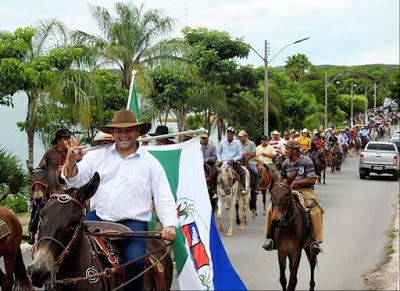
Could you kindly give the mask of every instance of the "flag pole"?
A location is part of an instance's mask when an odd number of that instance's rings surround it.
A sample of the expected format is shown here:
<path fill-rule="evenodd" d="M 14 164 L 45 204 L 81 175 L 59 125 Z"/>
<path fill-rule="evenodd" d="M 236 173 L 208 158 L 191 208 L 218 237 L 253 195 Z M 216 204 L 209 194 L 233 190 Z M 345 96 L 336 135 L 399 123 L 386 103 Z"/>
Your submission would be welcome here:
<path fill-rule="evenodd" d="M 127 110 L 131 109 L 130 108 L 130 106 L 132 95 L 133 86 L 136 72 L 135 70 L 132 70 L 132 75 L 130 85 L 129 91 L 129 95 L 127 105 Z"/>
<path fill-rule="evenodd" d="M 187 134 L 201 134 L 207 132 L 204 128 L 199 128 L 201 129 L 195 130 L 186 131 L 174 133 L 161 135 L 150 137 L 142 138 L 138 139 L 139 142 L 155 140 L 159 139 L 163 139 L 171 137 L 179 136 Z"/>

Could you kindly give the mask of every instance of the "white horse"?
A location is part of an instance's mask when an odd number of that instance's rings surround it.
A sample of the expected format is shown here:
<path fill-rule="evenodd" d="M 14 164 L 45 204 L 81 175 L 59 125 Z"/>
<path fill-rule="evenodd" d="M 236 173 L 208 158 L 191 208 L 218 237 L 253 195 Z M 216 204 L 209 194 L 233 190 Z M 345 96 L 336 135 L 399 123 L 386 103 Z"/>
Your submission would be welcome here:
<path fill-rule="evenodd" d="M 217 186 L 218 202 L 217 222 L 219 231 L 224 231 L 224 227 L 222 221 L 222 205 L 226 202 L 229 208 L 229 224 L 227 234 L 228 238 L 233 235 L 234 216 L 235 206 L 239 200 L 239 208 L 242 209 L 242 217 L 240 226 L 240 230 L 245 228 L 246 215 L 249 203 L 249 197 L 250 193 L 249 184 L 249 173 L 246 169 L 247 186 L 246 189 L 247 193 L 243 195 L 241 194 L 240 183 L 239 178 L 233 168 L 230 164 L 223 164 L 218 170 Z"/>

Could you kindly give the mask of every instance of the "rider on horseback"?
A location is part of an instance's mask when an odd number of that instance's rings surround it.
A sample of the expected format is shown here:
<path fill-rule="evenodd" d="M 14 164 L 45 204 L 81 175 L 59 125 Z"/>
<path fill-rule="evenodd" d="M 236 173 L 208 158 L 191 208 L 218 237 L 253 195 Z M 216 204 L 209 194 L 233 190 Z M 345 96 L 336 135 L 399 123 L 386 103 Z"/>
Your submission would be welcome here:
<path fill-rule="evenodd" d="M 245 130 L 241 130 L 238 135 L 241 145 L 243 158 L 248 158 L 249 160 L 249 165 L 254 178 L 253 181 L 255 192 L 257 193 L 259 192 L 258 185 L 259 177 L 258 170 L 255 164 L 254 157 L 256 157 L 256 147 L 254 143 L 248 139 L 248 135 L 246 131 Z"/>
<path fill-rule="evenodd" d="M 256 154 L 257 158 L 256 159 L 266 165 L 271 171 L 276 172 L 276 168 L 273 162 L 273 161 L 277 156 L 277 155 L 274 149 L 271 145 L 269 145 L 267 136 L 263 135 L 261 138 L 261 143 L 256 149 Z"/>
<path fill-rule="evenodd" d="M 337 136 L 337 129 L 333 130 L 332 134 L 329 139 L 328 142 L 328 151 L 330 151 L 336 142 L 339 146 L 339 138 L 341 142 L 341 137 Z M 341 161 L 342 156 L 342 152 L 340 148 L 339 148 L 337 152 L 339 162 L 340 161 Z"/>
<path fill-rule="evenodd" d="M 238 162 L 242 159 L 242 149 L 239 141 L 234 139 L 234 135 L 235 131 L 233 127 L 227 127 L 227 136 L 226 140 L 221 141 L 218 146 L 217 153 L 218 165 L 226 164 L 227 163 L 232 162 L 232 165 L 236 172 L 240 175 L 240 179 L 242 188 L 242 195 L 247 193 L 245 189 L 246 185 L 246 173 L 245 171 Z"/>
<path fill-rule="evenodd" d="M 311 218 L 312 230 L 312 238 L 311 251 L 317 255 L 321 250 L 320 245 L 323 241 L 322 230 L 322 217 L 323 211 L 319 201 L 315 194 L 313 185 L 315 184 L 316 178 L 315 171 L 310 158 L 300 153 L 300 149 L 301 147 L 298 141 L 292 140 L 286 143 L 285 157 L 287 157 L 282 166 L 280 173 L 280 179 L 286 179 L 294 173 L 297 174 L 294 180 L 290 186 L 292 190 L 302 193 L 306 206 L 309 210 Z M 270 251 L 274 249 L 274 245 L 275 225 L 271 225 L 272 206 L 271 202 L 268 207 L 266 226 L 267 238 L 262 247 L 266 250 Z"/>

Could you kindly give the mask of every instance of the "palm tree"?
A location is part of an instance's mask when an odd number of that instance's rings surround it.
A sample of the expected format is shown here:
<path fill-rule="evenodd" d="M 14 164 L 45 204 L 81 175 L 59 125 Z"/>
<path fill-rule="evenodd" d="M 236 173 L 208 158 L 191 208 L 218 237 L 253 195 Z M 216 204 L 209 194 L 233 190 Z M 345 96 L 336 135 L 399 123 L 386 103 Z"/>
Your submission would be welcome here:
<path fill-rule="evenodd" d="M 298 54 L 287 58 L 289 59 L 286 61 L 285 70 L 288 75 L 292 81 L 298 82 L 301 83 L 303 79 L 305 74 L 305 70 L 310 68 L 312 65 L 310 61 L 308 59 L 306 55 L 302 54 Z"/>
<path fill-rule="evenodd" d="M 131 3 L 124 3 L 118 2 L 115 6 L 116 16 L 112 16 L 108 10 L 99 6 L 91 8 L 93 17 L 97 22 L 102 33 L 101 37 L 90 35 L 78 30 L 74 35 L 77 41 L 98 47 L 102 50 L 105 63 L 116 65 L 121 71 L 121 87 L 129 89 L 133 69 L 137 71 L 135 83 L 138 90 L 142 92 L 149 92 L 152 88 L 152 83 L 147 68 L 153 68 L 154 66 L 167 64 L 180 59 L 178 57 L 183 47 L 183 42 L 176 39 L 169 39 L 165 37 L 173 30 L 174 20 L 169 17 L 163 16 L 160 10 L 155 9 L 145 10 L 143 4 L 138 7 Z"/>

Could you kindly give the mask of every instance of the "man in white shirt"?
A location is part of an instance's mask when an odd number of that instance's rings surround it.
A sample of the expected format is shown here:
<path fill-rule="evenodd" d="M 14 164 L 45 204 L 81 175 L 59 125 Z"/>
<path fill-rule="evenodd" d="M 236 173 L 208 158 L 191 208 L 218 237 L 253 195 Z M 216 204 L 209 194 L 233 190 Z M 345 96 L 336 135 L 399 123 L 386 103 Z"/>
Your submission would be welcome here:
<path fill-rule="evenodd" d="M 83 149 L 85 147 L 79 146 L 80 140 L 71 138 L 71 145 L 68 150 L 67 158 L 62 173 L 69 187 L 80 187 L 88 182 L 96 171 L 100 176 L 100 184 L 96 193 L 91 200 L 92 211 L 85 216 L 84 220 L 100 220 L 118 222 L 125 225 L 134 231 L 147 231 L 147 224 L 151 219 L 151 212 L 152 198 L 154 197 L 155 207 L 163 228 L 161 238 L 167 240 L 173 240 L 178 222 L 175 202 L 169 186 L 165 172 L 158 160 L 140 146 L 137 141 L 137 137 L 146 134 L 151 127 L 150 123 L 137 122 L 133 112 L 126 110 L 119 110 L 114 117 L 113 124 L 99 127 L 101 131 L 112 134 L 116 144 L 87 153 L 73 154 L 73 150 Z M 146 238 L 132 238 L 127 241 L 123 251 L 124 261 L 130 261 L 146 253 Z M 125 277 L 127 281 L 142 272 L 144 268 L 144 259 L 127 267 Z M 143 275 L 125 287 L 125 290 L 143 290 Z"/>

